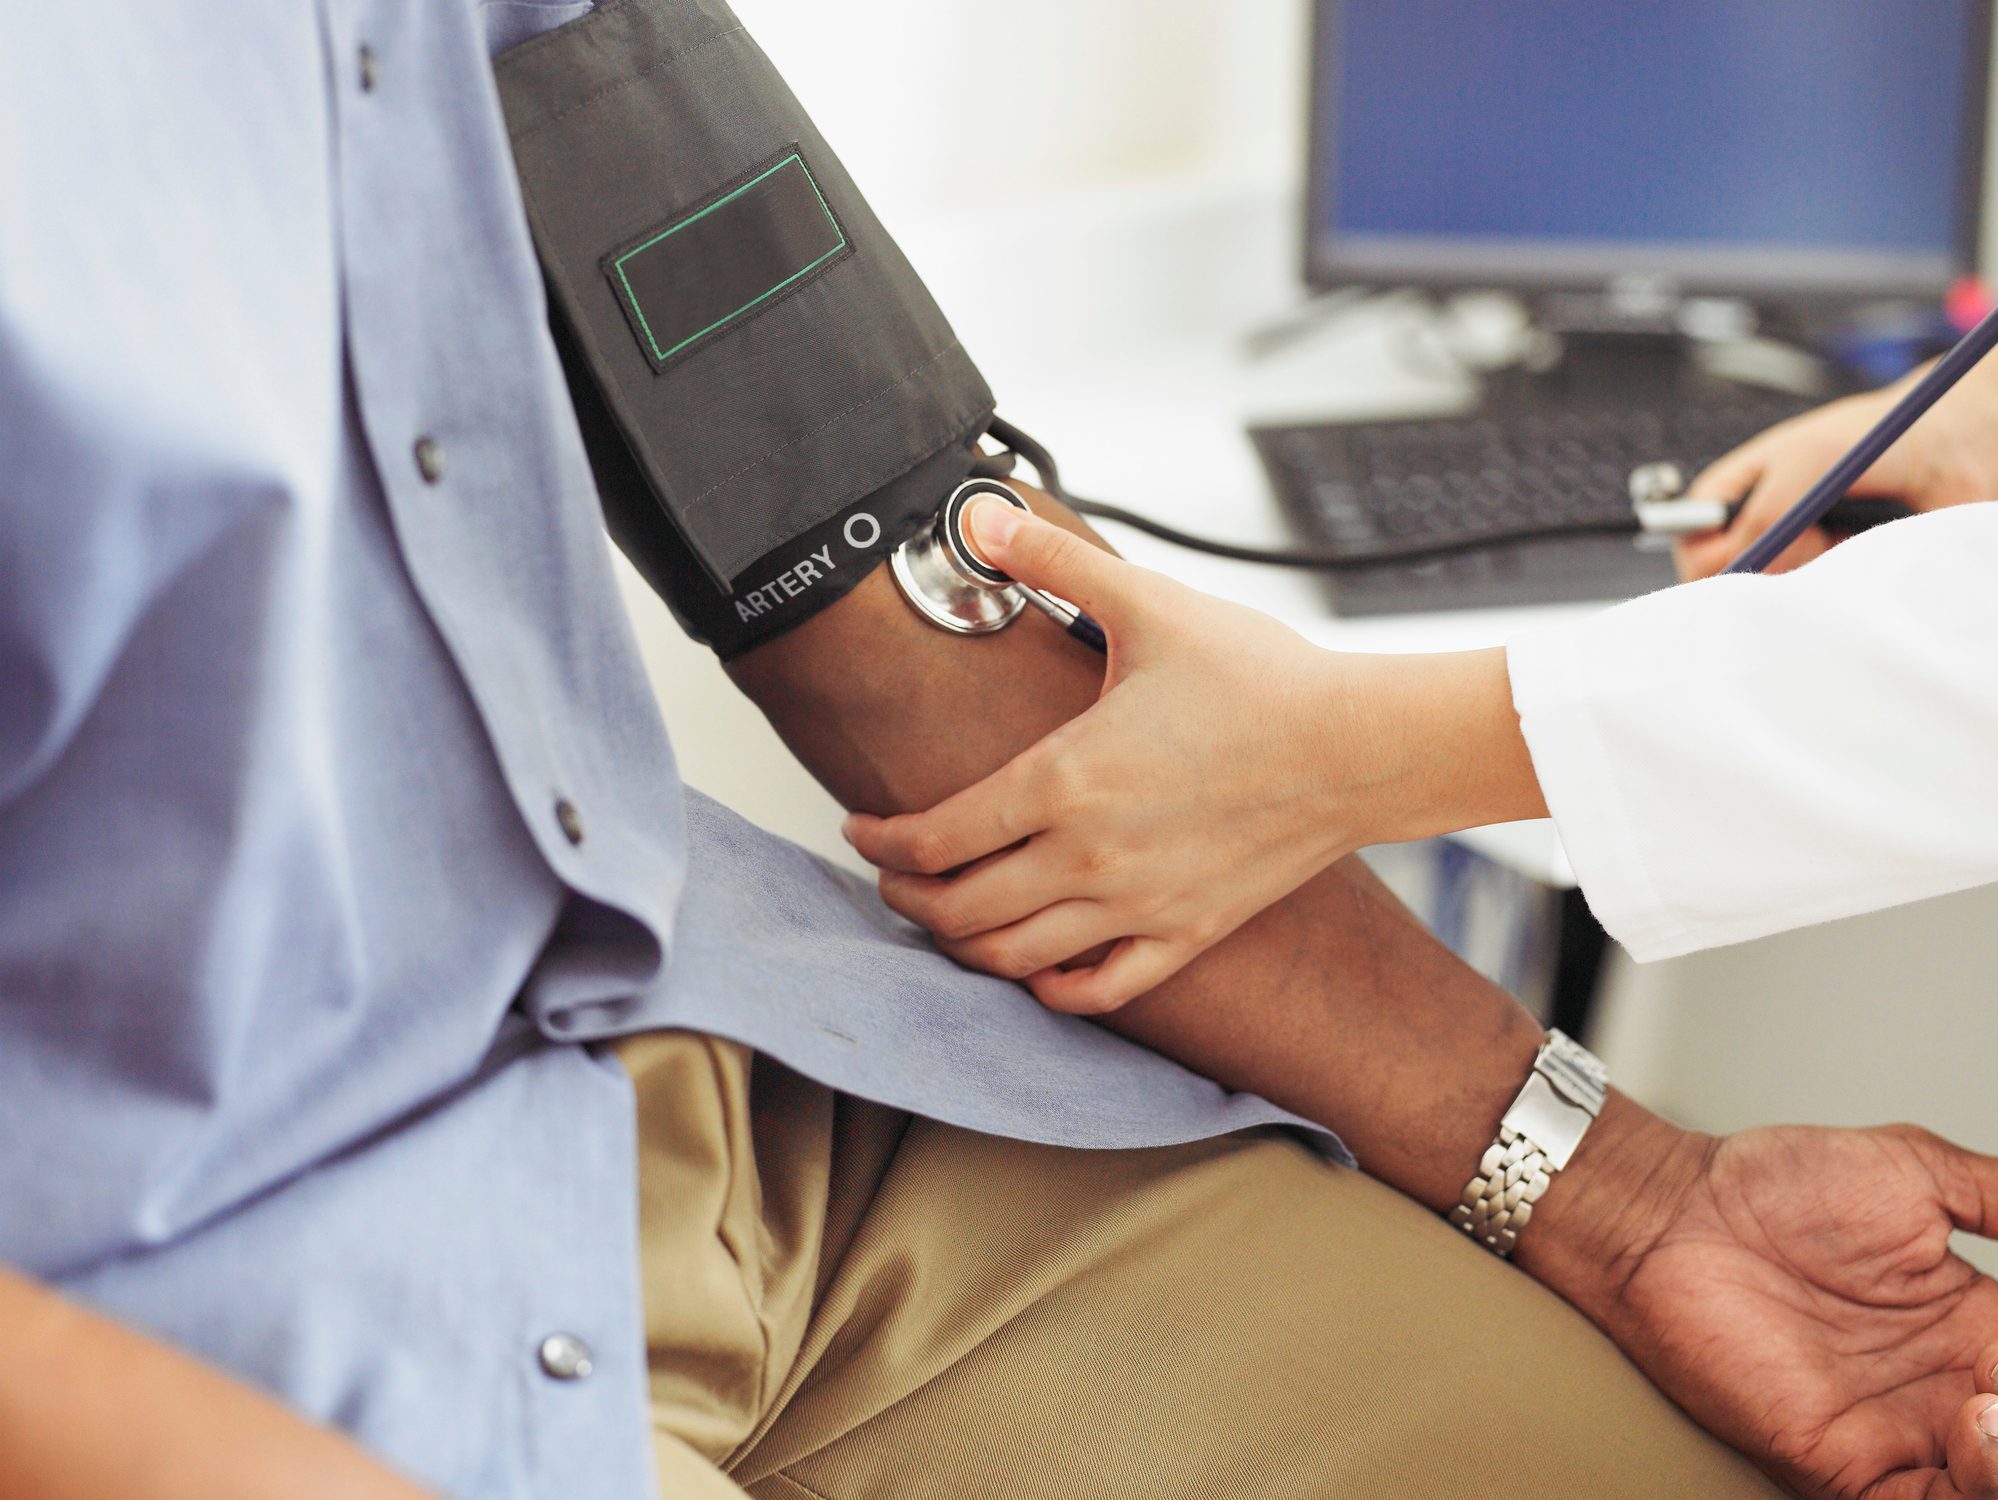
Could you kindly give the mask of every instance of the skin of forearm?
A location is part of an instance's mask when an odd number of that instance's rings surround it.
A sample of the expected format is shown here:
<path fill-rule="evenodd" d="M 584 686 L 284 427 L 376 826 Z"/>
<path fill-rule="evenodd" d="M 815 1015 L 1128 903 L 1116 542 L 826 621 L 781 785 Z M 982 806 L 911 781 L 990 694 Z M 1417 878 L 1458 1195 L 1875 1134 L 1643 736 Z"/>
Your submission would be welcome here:
<path fill-rule="evenodd" d="M 425 1493 L 372 1461 L 355 1446 L 191 1359 L 74 1305 L 25 1278 L 0 1270 L 0 1325 L 8 1334 L 0 1355 L 0 1496 L 55 1500 L 264 1500 L 424 1500 Z"/>
<path fill-rule="evenodd" d="M 1254 1091 L 1340 1133 L 1366 1169 L 1438 1212 L 1454 1204 L 1530 1067 L 1541 1029 L 1518 1005 L 1440 946 L 1356 859 L 1342 862 L 1250 921 L 1157 989 L 1104 1018 L 1102 1023 L 1231 1088 Z M 848 808 L 883 814 L 923 809 L 981 778 L 1095 701 L 1104 662 L 1031 612 L 1006 631 L 983 637 L 956 637 L 923 625 L 896 593 L 885 569 L 800 628 L 732 662 L 730 673 L 809 769 Z M 1569 1217 L 1580 1240 L 1600 1237 L 1619 1200 L 1585 1194 L 1587 1157 L 1606 1164 L 1636 1135 L 1651 1154 L 1662 1123 L 1617 1099 L 1536 1213 L 1553 1222 Z M 1471 663 L 1487 699 L 1496 690 L 1511 715 L 1502 663 Z M 1067 509 L 1027 491 L 1037 511 L 1081 534 L 1091 534 Z"/>
<path fill-rule="evenodd" d="M 1504 649 L 1398 656 L 1329 656 L 1321 716 L 1327 733 L 1304 752 L 1309 762 L 1325 768 L 1327 803 L 1358 800 L 1362 805 L 1351 819 L 1376 843 L 1421 838 L 1494 823 L 1549 815 L 1513 702 Z"/>

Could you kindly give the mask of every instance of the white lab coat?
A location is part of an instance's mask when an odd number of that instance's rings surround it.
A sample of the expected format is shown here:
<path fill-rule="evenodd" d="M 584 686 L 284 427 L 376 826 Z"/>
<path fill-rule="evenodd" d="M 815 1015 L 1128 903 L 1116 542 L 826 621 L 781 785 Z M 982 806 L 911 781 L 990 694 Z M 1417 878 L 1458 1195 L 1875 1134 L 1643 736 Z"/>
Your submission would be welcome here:
<path fill-rule="evenodd" d="M 1508 648 L 1514 700 L 1544 795 L 1591 907 L 1608 931 L 1639 959 L 1660 959 L 1998 880 L 1998 503 L 1957 507 L 1896 523 L 1852 540 L 1792 575 L 1720 578 L 1658 592 L 1578 623 L 1520 637 Z"/>

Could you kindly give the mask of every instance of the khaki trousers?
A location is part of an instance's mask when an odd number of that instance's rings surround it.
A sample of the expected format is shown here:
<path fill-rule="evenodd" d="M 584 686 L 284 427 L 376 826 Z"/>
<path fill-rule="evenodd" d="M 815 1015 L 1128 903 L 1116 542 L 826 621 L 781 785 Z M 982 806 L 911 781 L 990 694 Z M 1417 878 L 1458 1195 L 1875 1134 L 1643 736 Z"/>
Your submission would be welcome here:
<path fill-rule="evenodd" d="M 1688 1422 L 1584 1319 L 1521 1273 L 1484 1254 L 1434 1216 L 1361 1174 L 1325 1165 L 1288 1138 L 1270 1132 L 1157 1150 L 1093 1152 L 1017 1143 L 949 1127 L 840 1095 L 728 1042 L 662 1032 L 620 1046 L 639 1093 L 644 1288 L 657 1456 L 666 1500 L 857 1500 L 861 1497 L 1444 1497 L 1769 1496 L 1776 1493 L 1743 1461 Z"/>

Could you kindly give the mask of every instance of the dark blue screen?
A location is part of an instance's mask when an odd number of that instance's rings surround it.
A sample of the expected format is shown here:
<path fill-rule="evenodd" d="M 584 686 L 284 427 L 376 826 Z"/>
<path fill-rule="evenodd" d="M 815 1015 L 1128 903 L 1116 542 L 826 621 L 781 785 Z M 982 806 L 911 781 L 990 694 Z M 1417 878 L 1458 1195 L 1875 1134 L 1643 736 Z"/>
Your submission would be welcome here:
<path fill-rule="evenodd" d="M 1336 69 L 1319 162 L 1331 171 L 1330 218 L 1339 236 L 1429 237 L 1945 254 L 1954 250 L 1969 77 L 1970 0 L 1347 0 L 1329 11 L 1337 29 L 1328 64 Z"/>

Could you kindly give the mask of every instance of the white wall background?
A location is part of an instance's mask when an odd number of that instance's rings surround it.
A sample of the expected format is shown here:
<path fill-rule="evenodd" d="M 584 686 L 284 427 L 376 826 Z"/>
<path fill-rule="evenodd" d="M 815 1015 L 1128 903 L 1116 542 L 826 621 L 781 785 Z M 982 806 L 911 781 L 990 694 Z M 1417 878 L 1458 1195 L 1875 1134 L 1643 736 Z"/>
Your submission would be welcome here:
<path fill-rule="evenodd" d="M 828 5 L 821 0 L 741 0 L 735 9 L 786 77 L 893 232 L 913 217 L 960 208 L 968 191 L 991 193 L 995 203 L 1160 176 L 1218 171 L 1275 179 L 1289 173 L 1303 132 L 1306 7 L 1298 0 L 1001 0 L 865 0 L 864 4 Z"/>

